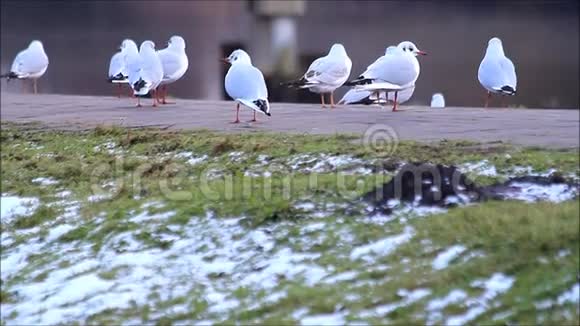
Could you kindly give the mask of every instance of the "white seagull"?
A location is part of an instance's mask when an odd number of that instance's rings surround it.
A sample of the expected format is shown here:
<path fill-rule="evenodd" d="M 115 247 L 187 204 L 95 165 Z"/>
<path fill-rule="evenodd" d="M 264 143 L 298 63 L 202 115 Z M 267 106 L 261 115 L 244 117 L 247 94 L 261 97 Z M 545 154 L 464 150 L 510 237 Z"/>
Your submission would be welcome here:
<path fill-rule="evenodd" d="M 426 53 L 418 49 L 416 45 L 409 41 L 404 41 L 395 47 L 393 46 L 388 47 L 384 55 L 378 59 L 372 64 L 357 78 L 347 83 L 348 86 L 355 86 L 355 90 L 366 91 L 378 93 L 376 97 L 380 97 L 380 92 L 395 92 L 392 98 L 393 104 L 393 111 L 397 111 L 397 102 L 399 104 L 398 93 L 409 88 L 415 87 L 415 83 L 418 78 L 420 71 L 419 63 L 416 57 L 418 55 L 426 55 Z"/>
<path fill-rule="evenodd" d="M 445 101 L 444 97 L 442 93 L 436 93 L 432 95 L 431 104 L 430 103 L 431 108 L 444 108 L 445 106 Z"/>
<path fill-rule="evenodd" d="M 325 108 L 324 93 L 330 93 L 330 97 L 331 107 L 334 107 L 334 91 L 346 82 L 350 74 L 352 66 L 352 61 L 348 56 L 344 47 L 342 44 L 334 44 L 326 56 L 319 58 L 312 62 L 306 73 L 298 80 L 292 81 L 284 84 L 290 87 L 307 88 L 312 92 L 320 94 L 321 98 L 322 107 Z"/>
<path fill-rule="evenodd" d="M 128 83 L 128 70 L 125 61 L 126 54 L 130 52 L 137 56 L 138 52 L 137 46 L 133 40 L 127 39 L 122 42 L 120 48 L 119 46 L 120 51 L 114 54 L 111 59 L 109 66 L 108 79 L 110 83 L 118 84 L 118 91 L 119 89 L 118 97 L 122 96 L 121 95 L 121 88 L 123 83 Z"/>
<path fill-rule="evenodd" d="M 144 96 L 151 92 L 152 92 L 153 102 L 153 107 L 157 106 L 157 94 L 156 89 L 163 79 L 163 67 L 155 49 L 155 45 L 154 42 L 148 40 L 143 42 L 140 46 L 138 57 L 131 55 L 126 56 L 127 67 L 129 71 L 129 82 L 138 100 L 137 106 L 140 107 L 140 96 Z"/>
<path fill-rule="evenodd" d="M 256 122 L 256 111 L 271 117 L 268 98 L 268 92 L 262 72 L 257 68 L 253 66 L 249 54 L 238 48 L 227 57 L 221 60 L 231 65 L 225 77 L 225 88 L 228 95 L 237 102 L 236 110 L 236 120 L 232 123 L 239 123 L 239 115 L 240 103 L 254 110 L 254 118 L 250 121 Z"/>
<path fill-rule="evenodd" d="M 478 79 L 481 84 L 487 91 L 487 95 L 485 103 L 485 107 L 487 107 L 492 93 L 504 95 L 516 95 L 517 78 L 513 62 L 505 56 L 501 40 L 495 36 L 488 43 L 485 55 L 478 69 Z"/>
<path fill-rule="evenodd" d="M 184 39 L 179 36 L 172 36 L 169 41 L 167 47 L 157 52 L 162 63 L 164 75 L 160 85 L 161 87 L 160 93 L 162 101 L 161 104 L 169 104 L 166 102 L 167 90 L 167 85 L 172 83 L 180 79 L 184 75 L 188 68 L 188 58 L 185 52 L 186 45 Z"/>
<path fill-rule="evenodd" d="M 37 79 L 41 77 L 46 72 L 49 62 L 48 57 L 44 50 L 42 42 L 38 40 L 35 40 L 30 43 L 28 47 L 18 53 L 14 60 L 9 73 L 1 76 L 1 77 L 9 79 L 32 79 L 33 83 L 33 90 L 34 94 L 37 94 Z"/>

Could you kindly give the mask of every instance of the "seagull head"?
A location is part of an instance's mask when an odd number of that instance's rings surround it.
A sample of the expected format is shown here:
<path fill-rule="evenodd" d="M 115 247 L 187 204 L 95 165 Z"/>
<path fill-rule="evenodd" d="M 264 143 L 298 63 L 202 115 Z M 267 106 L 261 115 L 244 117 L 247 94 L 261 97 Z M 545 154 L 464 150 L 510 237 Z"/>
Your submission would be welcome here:
<path fill-rule="evenodd" d="M 184 49 L 186 48 L 185 41 L 181 36 L 178 36 L 176 35 L 171 37 L 168 43 L 168 47 L 174 47 L 180 49 Z"/>
<path fill-rule="evenodd" d="M 502 42 L 499 38 L 495 37 L 493 37 L 493 38 L 489 40 L 488 45 L 486 52 L 486 56 L 488 54 L 497 55 L 501 55 L 501 56 L 505 55 L 504 52 Z"/>
<path fill-rule="evenodd" d="M 333 44 L 329 52 L 329 55 L 346 55 L 346 51 L 343 45 L 339 43 L 334 43 L 336 44 Z"/>
<path fill-rule="evenodd" d="M 400 43 L 399 43 L 397 47 L 405 52 L 411 54 L 415 56 L 420 55 L 427 55 L 427 53 L 418 49 L 418 47 L 412 42 L 408 41 L 404 41 Z"/>
<path fill-rule="evenodd" d="M 133 40 L 129 39 L 126 39 L 121 43 L 120 50 L 125 51 L 130 50 L 134 50 L 136 53 L 138 48 L 136 44 Z"/>
<path fill-rule="evenodd" d="M 247 54 L 244 50 L 238 49 L 234 51 L 228 56 L 228 57 L 221 60 L 222 61 L 226 63 L 228 63 L 232 65 L 240 63 L 251 64 L 251 59 L 248 53 Z"/>
<path fill-rule="evenodd" d="M 37 40 L 33 40 L 30 44 L 29 47 L 31 49 L 37 49 L 41 50 L 43 49 L 43 45 L 41 41 Z"/>
<path fill-rule="evenodd" d="M 141 52 L 145 49 L 150 50 L 148 49 L 155 50 L 155 43 L 153 41 L 147 40 L 141 44 L 139 51 Z"/>

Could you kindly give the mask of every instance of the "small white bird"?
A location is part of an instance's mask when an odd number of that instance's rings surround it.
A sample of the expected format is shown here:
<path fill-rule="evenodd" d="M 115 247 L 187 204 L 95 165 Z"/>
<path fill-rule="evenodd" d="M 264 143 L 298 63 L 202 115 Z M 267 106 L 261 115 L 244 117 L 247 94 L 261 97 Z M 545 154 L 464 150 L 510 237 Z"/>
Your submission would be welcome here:
<path fill-rule="evenodd" d="M 445 106 L 445 100 L 443 94 L 439 93 L 436 93 L 432 95 L 431 104 L 430 103 L 431 108 L 444 108 Z"/>
<path fill-rule="evenodd" d="M 45 52 L 42 42 L 38 40 L 34 40 L 29 44 L 28 48 L 19 52 L 14 60 L 9 73 L 0 76 L 8 80 L 13 79 L 32 79 L 33 85 L 33 90 L 34 94 L 37 94 L 37 80 L 46 72 L 49 62 L 47 54 Z"/>
<path fill-rule="evenodd" d="M 188 68 L 188 58 L 185 52 L 186 45 L 184 39 L 179 36 L 172 36 L 169 41 L 167 47 L 157 52 L 162 63 L 164 75 L 160 85 L 161 86 L 160 93 L 162 101 L 161 104 L 169 104 L 166 100 L 167 90 L 167 85 L 172 83 L 180 79 L 184 75 Z"/>
<path fill-rule="evenodd" d="M 326 56 L 316 59 L 310 66 L 305 74 L 298 80 L 293 81 L 283 84 L 290 87 L 307 88 L 312 92 L 320 94 L 321 98 L 322 107 L 325 108 L 324 93 L 330 93 L 330 101 L 331 107 L 334 107 L 334 91 L 345 83 L 350 75 L 352 65 L 352 61 L 348 56 L 344 47 L 342 44 L 334 44 Z"/>
<path fill-rule="evenodd" d="M 138 53 L 137 45 L 131 39 L 127 39 L 122 42 L 120 48 L 119 46 L 120 51 L 114 54 L 111 59 L 109 67 L 108 78 L 109 82 L 118 85 L 118 96 L 120 99 L 121 93 L 122 84 L 128 83 L 128 70 L 125 62 L 125 58 L 128 52 L 133 52 L 136 56 Z"/>
<path fill-rule="evenodd" d="M 254 110 L 254 117 L 252 122 L 256 122 L 256 112 L 262 113 L 268 116 L 271 116 L 268 98 L 268 92 L 262 72 L 257 68 L 253 66 L 249 54 L 238 48 L 227 57 L 221 60 L 231 65 L 225 77 L 225 88 L 228 95 L 237 102 L 236 110 L 236 120 L 232 123 L 239 123 L 239 115 L 240 103 Z"/>
<path fill-rule="evenodd" d="M 488 44 L 485 55 L 479 66 L 478 73 L 478 79 L 480 83 L 487 91 L 487 95 L 485 103 L 487 109 L 492 93 L 504 95 L 516 95 L 517 78 L 514 65 L 510 59 L 506 57 L 503 49 L 502 42 L 499 38 L 495 37 L 488 42 Z"/>
<path fill-rule="evenodd" d="M 400 103 L 398 96 L 399 92 L 408 88 L 414 87 L 420 73 L 420 66 L 416 56 L 419 55 L 426 55 L 426 52 L 419 50 L 415 44 L 409 41 L 404 41 L 395 47 L 393 46 L 388 47 L 384 55 L 378 59 L 372 64 L 357 78 L 347 83 L 348 86 L 355 86 L 357 90 L 374 92 L 379 93 L 382 91 L 389 93 L 394 91 L 393 102 L 393 111 L 397 111 L 397 103 Z M 376 98 L 381 97 L 377 93 Z"/>
<path fill-rule="evenodd" d="M 127 67 L 129 71 L 129 82 L 138 100 L 137 106 L 140 107 L 140 96 L 144 96 L 151 92 L 152 92 L 153 102 L 153 107 L 157 106 L 157 94 L 156 90 L 163 78 L 163 69 L 161 61 L 156 51 L 154 42 L 148 40 L 143 42 L 140 46 L 138 56 L 136 57 L 131 55 L 127 56 Z"/>

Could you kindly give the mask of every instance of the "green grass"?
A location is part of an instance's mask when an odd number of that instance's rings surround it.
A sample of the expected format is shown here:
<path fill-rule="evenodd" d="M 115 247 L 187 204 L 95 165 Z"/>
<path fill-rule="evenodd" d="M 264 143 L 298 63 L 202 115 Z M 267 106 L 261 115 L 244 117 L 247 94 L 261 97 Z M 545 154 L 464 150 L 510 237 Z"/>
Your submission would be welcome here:
<path fill-rule="evenodd" d="M 325 270 L 330 275 L 356 271 L 354 278 L 332 283 L 308 284 L 305 278 L 279 276 L 272 290 L 240 284 L 230 272 L 208 272 L 206 281 L 227 293 L 226 298 L 240 305 L 224 312 L 213 312 L 206 283 L 196 281 L 199 273 L 193 266 L 190 273 L 171 275 L 185 290 L 172 297 L 165 286 L 149 287 L 144 305 L 135 301 L 127 306 L 104 309 L 78 319 L 61 321 L 80 324 L 156 323 L 160 325 L 207 320 L 222 323 L 296 324 L 295 312 L 307 308 L 307 315 L 343 313 L 345 321 L 365 321 L 372 324 L 423 324 L 427 322 L 426 304 L 459 288 L 475 299 L 483 291 L 470 285 L 476 279 L 488 279 L 496 272 L 515 278 L 512 288 L 490 301 L 485 312 L 471 322 L 479 324 L 579 324 L 578 309 L 571 303 L 538 309 L 536 303 L 555 299 L 579 281 L 579 200 L 561 203 L 488 202 L 422 218 L 409 216 L 382 223 L 369 220 L 357 204 L 361 195 L 390 178 L 392 169 L 402 162 L 423 162 L 457 164 L 487 160 L 501 172 L 509 173 L 514 166 L 531 167 L 539 172 L 554 168 L 567 177 L 579 173 L 578 150 L 553 150 L 517 147 L 502 143 L 484 144 L 462 141 L 443 141 L 431 144 L 400 142 L 393 153 L 387 147 L 365 147 L 355 135 L 293 135 L 270 133 L 222 134 L 202 130 L 177 132 L 99 128 L 86 132 L 46 131 L 35 125 L 1 125 L 2 193 L 39 199 L 40 205 L 31 215 L 18 217 L 0 226 L 12 241 L 2 244 L 3 257 L 17 253 L 22 246 L 41 243 L 39 250 L 26 256 L 26 263 L 15 277 L 2 279 L 1 302 L 12 307 L 27 303 L 17 289 L 27 284 L 44 285 L 59 271 L 71 270 L 89 258 L 99 259 L 106 253 L 125 254 L 138 245 L 141 250 L 170 254 L 178 241 L 207 241 L 207 245 L 192 248 L 187 254 L 200 254 L 205 263 L 219 262 L 220 256 L 211 251 L 243 238 L 256 229 L 270 237 L 274 251 L 285 249 L 314 256 L 299 263 Z M 322 173 L 288 172 L 288 160 L 302 154 L 350 155 L 378 168 L 372 175 L 345 175 L 329 172 Z M 414 237 L 389 254 L 351 260 L 353 250 L 402 233 L 412 227 Z M 79 272 L 70 279 L 93 272 L 103 283 L 120 280 L 134 272 L 129 264 L 118 266 L 103 265 Z M 368 314 L 378 306 L 400 302 L 399 290 L 430 289 L 427 297 L 379 316 Z M 467 249 L 444 270 L 434 270 L 431 265 L 437 255 L 454 244 Z M 202 223 L 224 223 L 238 217 L 240 230 L 229 239 L 204 231 L 212 229 Z M 267 248 L 254 246 L 243 250 L 254 255 L 238 268 L 248 268 L 268 257 L 273 259 Z M 160 258 L 158 274 L 180 269 L 183 257 Z M 244 177 L 246 170 L 282 167 L 270 177 Z M 194 166 L 174 154 L 186 152 L 209 158 Z M 468 308 L 460 303 L 444 308 L 444 316 L 463 314 Z M 62 223 L 74 226 L 50 242 L 45 239 Z M 31 181 L 39 177 L 56 179 L 58 184 L 43 187 Z M 223 169 L 222 177 L 205 180 L 209 168 Z M 474 175 L 476 182 L 490 184 L 501 178 Z M 296 205 L 299 201 L 312 203 L 322 215 Z M 2 324 L 14 323 L 16 312 L 2 316 Z M 129 218 L 141 214 L 154 217 L 138 223 Z M 56 193 L 68 189 L 70 196 L 62 200 Z M 228 155 L 234 152 L 244 153 L 238 162 Z M 277 292 L 284 294 L 271 302 L 265 299 Z M 64 213 L 76 204 L 79 208 L 71 216 Z M 88 201 L 94 194 L 105 194 L 100 200 Z M 494 316 L 507 311 L 510 315 L 494 320 Z M 268 156 L 267 164 L 260 161 L 262 155 Z M 116 145 L 106 149 L 107 142 Z"/>

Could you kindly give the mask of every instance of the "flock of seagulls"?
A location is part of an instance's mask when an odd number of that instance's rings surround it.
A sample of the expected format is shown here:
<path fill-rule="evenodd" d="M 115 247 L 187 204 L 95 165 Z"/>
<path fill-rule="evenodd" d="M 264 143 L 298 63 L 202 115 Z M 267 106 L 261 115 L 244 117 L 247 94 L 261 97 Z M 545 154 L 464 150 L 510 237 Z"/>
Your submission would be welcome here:
<path fill-rule="evenodd" d="M 322 108 L 326 107 L 325 94 L 329 94 L 330 107 L 335 107 L 334 92 L 340 87 L 345 86 L 352 87 L 337 104 L 368 103 L 393 103 L 392 111 L 397 111 L 397 105 L 410 99 L 413 94 L 420 71 L 418 56 L 427 54 L 410 41 L 404 41 L 395 46 L 386 47 L 385 53 L 368 66 L 358 77 L 348 81 L 352 67 L 352 62 L 342 44 L 333 44 L 327 55 L 314 60 L 305 73 L 299 79 L 281 84 L 289 87 L 309 90 L 320 95 Z M 128 84 L 137 100 L 137 106 L 141 106 L 140 98 L 151 94 L 154 107 L 158 104 L 167 104 L 167 86 L 181 79 L 188 69 L 189 62 L 185 51 L 186 47 L 185 40 L 179 36 L 171 36 L 165 49 L 156 50 L 154 41 L 146 40 L 138 47 L 132 39 L 126 39 L 122 42 L 118 53 L 114 54 L 110 61 L 108 77 L 109 82 L 118 85 L 120 98 L 122 84 Z M 252 109 L 254 114 L 252 121 L 256 121 L 256 113 L 271 116 L 266 83 L 262 72 L 252 64 L 250 55 L 239 48 L 221 61 L 230 65 L 225 78 L 225 88 L 227 93 L 236 103 L 236 118 L 233 123 L 240 123 L 239 116 L 240 105 Z M 516 94 L 517 80 L 514 64 L 505 54 L 501 40 L 495 36 L 488 43 L 486 51 L 478 70 L 478 80 L 487 92 L 485 107 L 489 105 L 492 94 L 512 96 Z M 42 43 L 36 39 L 24 50 L 17 54 L 9 72 L 0 76 L 9 79 L 30 79 L 33 83 L 33 91 L 37 94 L 37 80 L 46 72 L 49 61 Z M 441 93 L 437 93 L 432 96 L 431 108 L 445 108 L 445 99 Z"/>

